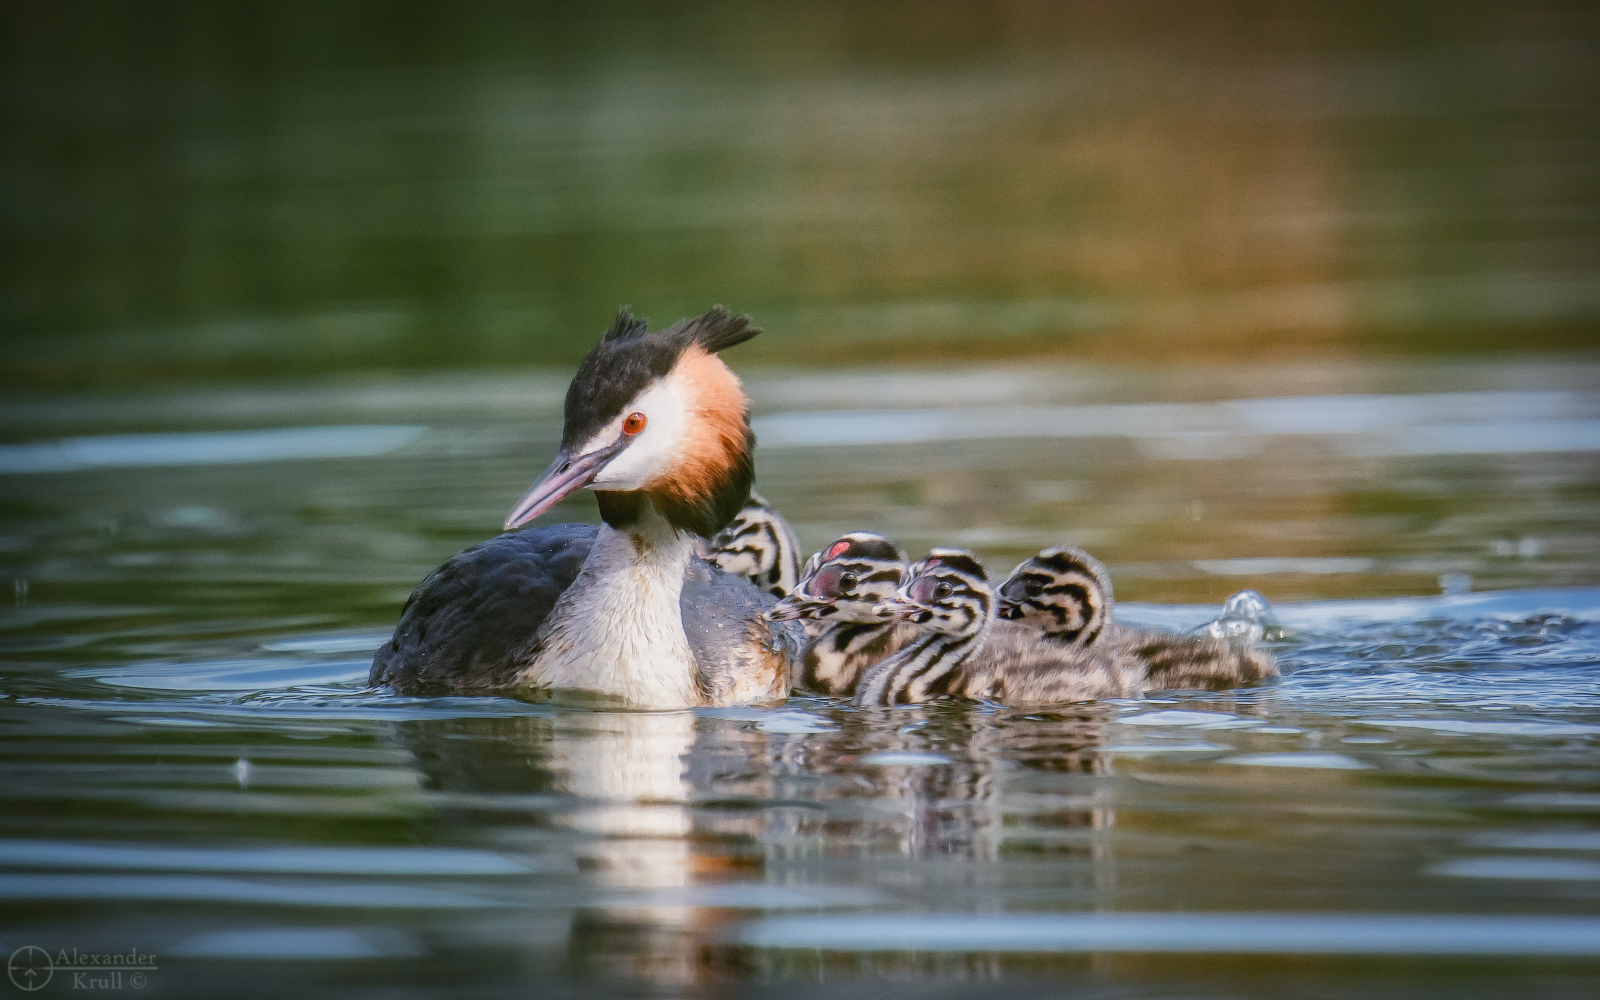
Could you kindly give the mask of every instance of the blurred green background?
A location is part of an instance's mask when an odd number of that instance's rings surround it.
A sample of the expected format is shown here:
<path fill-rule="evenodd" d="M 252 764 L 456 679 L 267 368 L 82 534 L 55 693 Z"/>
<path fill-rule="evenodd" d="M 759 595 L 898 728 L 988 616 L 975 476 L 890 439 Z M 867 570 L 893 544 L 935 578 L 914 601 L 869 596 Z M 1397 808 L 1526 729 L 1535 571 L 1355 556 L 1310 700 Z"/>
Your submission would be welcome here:
<path fill-rule="evenodd" d="M 1590 3 L 920 3 L 696 4 L 169 3 L 7 4 L 0 71 L 3 387 L 56 388 L 484 366 L 570 366 L 623 302 L 664 323 L 719 302 L 752 313 L 768 331 L 740 362 L 813 365 L 1055 356 L 1166 364 L 1245 358 L 1593 349 L 1600 302 L 1600 23 Z"/>
<path fill-rule="evenodd" d="M 1276 600 L 1438 592 L 1447 577 L 1477 589 L 1594 584 L 1600 575 L 1600 16 L 1586 3 L 904 3 L 514 4 L 9 4 L 3 17 L 0 323 L 0 566 L 30 603 L 121 604 L 165 594 L 187 622 L 310 607 L 336 624 L 386 626 L 415 582 L 451 553 L 489 535 L 555 447 L 562 385 L 622 303 L 663 325 L 724 302 L 768 331 L 728 356 L 756 404 L 759 484 L 812 549 L 853 528 L 887 531 L 915 552 L 939 543 L 971 546 L 998 571 L 1050 543 L 1084 544 L 1112 565 L 1121 599 L 1215 602 L 1248 585 Z M 86 437 L 377 425 L 427 428 L 392 454 L 250 462 L 241 438 L 208 438 L 206 465 L 165 439 L 112 441 L 97 459 L 63 458 Z M 991 417 L 1000 429 L 902 439 L 921 409 L 958 431 Z M 879 436 L 846 447 L 816 436 L 840 422 Z M 586 495 L 551 516 L 594 520 Z M 1310 397 L 1248 413 L 1231 401 Z"/>

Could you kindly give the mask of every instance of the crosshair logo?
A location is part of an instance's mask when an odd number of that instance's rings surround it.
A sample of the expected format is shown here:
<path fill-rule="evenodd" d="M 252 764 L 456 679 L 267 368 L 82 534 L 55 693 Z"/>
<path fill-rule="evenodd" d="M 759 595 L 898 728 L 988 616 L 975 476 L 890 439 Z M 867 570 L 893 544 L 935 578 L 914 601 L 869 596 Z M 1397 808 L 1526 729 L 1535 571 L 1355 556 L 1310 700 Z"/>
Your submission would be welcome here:
<path fill-rule="evenodd" d="M 54 971 L 54 965 L 48 952 L 36 946 L 29 945 L 16 949 L 10 956 L 7 967 L 8 975 L 12 983 L 20 989 L 31 992 L 41 989 L 50 982 Z"/>

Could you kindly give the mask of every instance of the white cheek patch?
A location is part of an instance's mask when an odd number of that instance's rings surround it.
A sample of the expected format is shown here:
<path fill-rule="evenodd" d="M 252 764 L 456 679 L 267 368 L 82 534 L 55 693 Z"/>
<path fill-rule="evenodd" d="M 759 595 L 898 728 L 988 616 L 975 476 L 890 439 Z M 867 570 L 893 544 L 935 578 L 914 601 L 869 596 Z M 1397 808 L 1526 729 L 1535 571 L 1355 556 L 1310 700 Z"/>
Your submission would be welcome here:
<path fill-rule="evenodd" d="M 667 471 L 677 459 L 683 439 L 687 406 L 681 389 L 669 378 L 655 382 L 624 407 L 615 419 L 580 449 L 580 453 L 587 453 L 614 443 L 621 435 L 621 425 L 626 416 L 634 412 L 642 412 L 647 418 L 646 426 L 621 453 L 604 466 L 588 488 L 606 490 L 636 490 L 644 487 Z"/>

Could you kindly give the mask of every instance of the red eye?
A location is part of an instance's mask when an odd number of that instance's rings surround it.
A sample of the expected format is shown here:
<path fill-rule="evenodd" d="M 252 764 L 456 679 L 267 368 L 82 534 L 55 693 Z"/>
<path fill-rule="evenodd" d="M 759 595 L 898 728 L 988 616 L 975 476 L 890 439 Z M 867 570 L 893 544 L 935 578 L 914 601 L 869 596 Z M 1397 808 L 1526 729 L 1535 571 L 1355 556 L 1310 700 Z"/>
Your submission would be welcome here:
<path fill-rule="evenodd" d="M 622 429 L 623 433 L 630 436 L 636 435 L 646 428 L 647 418 L 644 413 L 636 411 L 628 415 L 623 422 Z"/>
<path fill-rule="evenodd" d="M 828 568 L 817 574 L 813 579 L 809 588 L 814 595 L 823 598 L 838 598 L 841 589 L 839 585 L 840 571 L 835 568 Z"/>

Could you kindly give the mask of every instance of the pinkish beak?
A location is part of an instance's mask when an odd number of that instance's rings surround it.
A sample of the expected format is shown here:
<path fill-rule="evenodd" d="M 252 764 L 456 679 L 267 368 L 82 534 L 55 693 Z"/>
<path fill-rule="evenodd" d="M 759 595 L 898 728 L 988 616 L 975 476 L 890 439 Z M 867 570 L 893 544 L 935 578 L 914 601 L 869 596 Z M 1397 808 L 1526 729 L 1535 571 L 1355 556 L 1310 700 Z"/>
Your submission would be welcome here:
<path fill-rule="evenodd" d="M 923 604 L 896 597 L 884 600 L 874 607 L 874 613 L 882 617 L 889 617 L 921 624 L 932 618 L 932 610 Z"/>
<path fill-rule="evenodd" d="M 589 485 L 607 462 L 624 448 L 632 439 L 624 437 L 614 443 L 583 455 L 574 456 L 569 448 L 561 449 L 551 464 L 514 507 L 505 520 L 504 530 L 511 531 L 542 514 L 568 495 Z"/>

